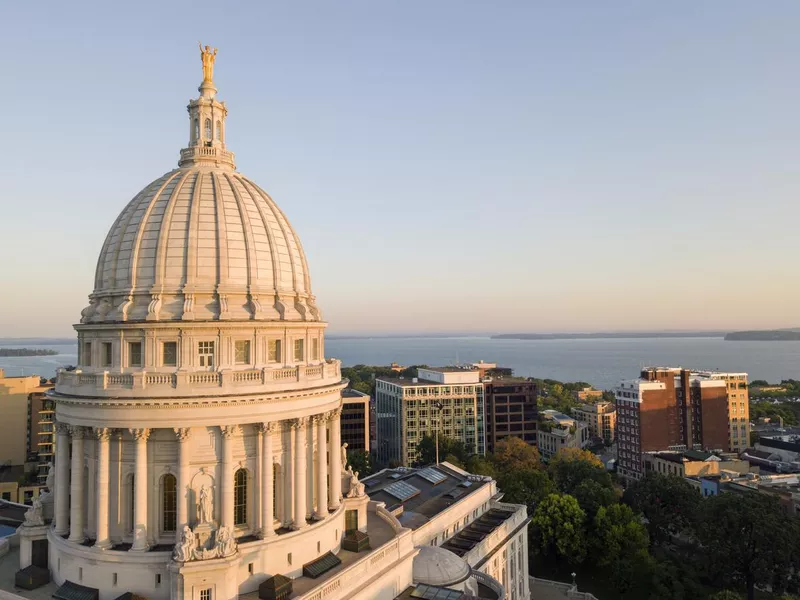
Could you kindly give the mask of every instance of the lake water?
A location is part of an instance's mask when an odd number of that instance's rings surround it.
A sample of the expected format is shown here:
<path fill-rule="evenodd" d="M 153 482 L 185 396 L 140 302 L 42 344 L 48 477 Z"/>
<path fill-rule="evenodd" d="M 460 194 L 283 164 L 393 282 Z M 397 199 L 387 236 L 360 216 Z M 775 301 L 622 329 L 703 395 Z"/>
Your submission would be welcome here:
<path fill-rule="evenodd" d="M 517 375 L 550 378 L 563 381 L 585 381 L 601 389 L 610 389 L 621 379 L 636 377 L 641 366 L 648 365 L 684 366 L 699 369 L 714 369 L 749 372 L 751 379 L 765 379 L 773 383 L 788 378 L 800 379 L 800 342 L 743 342 L 725 341 L 721 338 L 670 338 L 559 340 L 495 340 L 484 337 L 450 337 L 428 338 L 413 337 L 337 338 L 326 339 L 326 355 L 341 360 L 346 367 L 358 364 L 385 365 L 396 362 L 402 365 L 423 364 L 439 366 L 483 360 L 512 368 Z M 7 375 L 38 374 L 49 378 L 53 376 L 57 367 L 77 363 L 77 344 L 58 344 L 43 346 L 26 346 L 57 350 L 59 355 L 34 357 L 0 357 L 0 367 L 5 369 Z M 22 347 L 6 344 L 0 344 L 4 347 Z"/>

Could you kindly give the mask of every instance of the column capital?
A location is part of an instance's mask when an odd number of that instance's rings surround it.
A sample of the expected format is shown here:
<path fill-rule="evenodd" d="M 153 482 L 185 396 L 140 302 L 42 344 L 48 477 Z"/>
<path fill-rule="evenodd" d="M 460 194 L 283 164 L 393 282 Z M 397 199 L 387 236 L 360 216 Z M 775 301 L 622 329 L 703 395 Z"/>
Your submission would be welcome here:
<path fill-rule="evenodd" d="M 219 427 L 222 435 L 225 439 L 231 439 L 238 433 L 239 429 L 239 425 L 224 425 Z"/>
<path fill-rule="evenodd" d="M 290 425 L 292 429 L 296 429 L 305 428 L 309 421 L 309 417 L 302 417 L 294 419 L 290 420 L 291 425 Z"/>
<path fill-rule="evenodd" d="M 87 436 L 87 432 L 85 427 L 79 426 L 69 426 L 69 432 L 73 439 L 85 439 Z"/>
<path fill-rule="evenodd" d="M 70 433 L 70 426 L 66 423 L 60 422 L 56 422 L 55 426 L 56 428 L 56 433 L 59 434 L 69 435 Z"/>
<path fill-rule="evenodd" d="M 341 415 L 342 410 L 341 407 L 333 410 L 329 412 L 330 418 L 331 420 L 335 420 L 339 418 Z"/>
<path fill-rule="evenodd" d="M 316 426 L 323 425 L 329 421 L 328 415 L 324 413 L 322 414 L 314 415 L 312 418 L 313 424 Z"/>
<path fill-rule="evenodd" d="M 174 432 L 176 436 L 176 438 L 179 442 L 183 442 L 187 440 L 191 437 L 191 428 L 173 428 Z"/>
<path fill-rule="evenodd" d="M 113 430 L 109 428 L 99 427 L 93 427 L 93 433 L 94 437 L 99 441 L 109 441 L 113 432 Z"/>
<path fill-rule="evenodd" d="M 146 441 L 149 437 L 151 430 L 148 428 L 130 428 L 129 431 L 136 441 Z"/>

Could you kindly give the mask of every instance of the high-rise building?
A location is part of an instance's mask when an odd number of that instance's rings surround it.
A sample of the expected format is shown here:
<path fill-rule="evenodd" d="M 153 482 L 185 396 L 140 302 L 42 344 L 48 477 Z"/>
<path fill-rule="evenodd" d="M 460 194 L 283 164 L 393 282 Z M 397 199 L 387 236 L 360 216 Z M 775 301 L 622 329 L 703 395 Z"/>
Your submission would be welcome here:
<path fill-rule="evenodd" d="M 351 388 L 345 388 L 342 392 L 342 412 L 340 420 L 341 426 L 341 441 L 348 444 L 347 451 L 358 452 L 370 452 L 370 396 Z"/>
<path fill-rule="evenodd" d="M 591 436 L 602 439 L 607 444 L 613 443 L 615 438 L 616 418 L 616 408 L 614 404 L 610 402 L 601 401 L 593 404 L 582 404 L 575 407 L 571 410 L 573 416 L 579 421 L 587 425 Z"/>
<path fill-rule="evenodd" d="M 66 598 L 87 595 L 106 600 L 129 594 L 160 600 L 228 600 L 248 594 L 267 600 L 279 598 L 345 600 L 476 596 L 487 599 L 523 600 L 529 597 L 526 506 L 499 502 L 495 481 L 443 464 L 420 470 L 399 470 L 362 482 L 345 465 L 340 426 L 343 382 L 339 361 L 324 358 L 324 329 L 300 240 L 281 210 L 261 188 L 235 170 L 233 153 L 226 146 L 228 107 L 217 99 L 212 76 L 216 50 L 201 49 L 204 76 L 199 97 L 188 103 L 189 144 L 180 153 L 179 166 L 145 187 L 121 212 L 105 239 L 95 271 L 94 290 L 77 326 L 80 368 L 59 373 L 50 397 L 55 403 L 55 480 L 51 496 L 27 513 L 18 535 L 20 568 L 49 569 L 45 595 Z M 456 384 L 427 382 L 428 391 L 413 398 L 444 402 L 441 428 L 468 436 L 476 449 L 484 444 L 476 425 L 480 384 L 455 373 Z M 14 584 L 0 574 L 5 589 Z"/>
<path fill-rule="evenodd" d="M 642 453 L 667 450 L 692 449 L 728 451 L 727 385 L 724 381 L 701 376 L 684 369 L 651 367 L 643 370 L 639 379 L 624 381 L 615 389 L 617 412 L 617 443 L 618 469 L 621 476 L 631 479 L 640 479 L 644 473 Z"/>
<path fill-rule="evenodd" d="M 393 461 L 406 466 L 414 465 L 418 458 L 417 446 L 425 435 L 434 436 L 436 430 L 440 435 L 464 442 L 468 452 L 482 455 L 486 453 L 484 387 L 480 380 L 478 369 L 467 367 L 443 367 L 439 368 L 418 368 L 418 377 L 409 379 L 380 377 L 376 379 L 376 393 L 377 439 L 375 450 L 379 463 L 388 464 Z"/>
<path fill-rule="evenodd" d="M 35 461 L 39 448 L 39 415 L 44 399 L 44 392 L 52 386 L 48 385 L 41 385 L 39 375 L 8 377 L 0 368 L 0 410 L 2 414 L 0 421 L 0 465 L 23 465 L 31 460 Z"/>
<path fill-rule="evenodd" d="M 727 387 L 729 426 L 729 437 L 728 441 L 730 451 L 740 453 L 750 446 L 749 394 L 748 387 L 748 374 L 741 372 L 735 373 L 711 371 L 699 371 L 698 375 L 714 379 L 725 380 Z"/>
<path fill-rule="evenodd" d="M 484 383 L 484 393 L 486 409 L 486 440 L 487 452 L 494 452 L 496 443 L 507 437 L 517 437 L 534 446 L 537 441 L 538 412 L 537 401 L 538 392 L 536 382 L 522 378 L 509 377 L 507 378 L 492 378 Z"/>

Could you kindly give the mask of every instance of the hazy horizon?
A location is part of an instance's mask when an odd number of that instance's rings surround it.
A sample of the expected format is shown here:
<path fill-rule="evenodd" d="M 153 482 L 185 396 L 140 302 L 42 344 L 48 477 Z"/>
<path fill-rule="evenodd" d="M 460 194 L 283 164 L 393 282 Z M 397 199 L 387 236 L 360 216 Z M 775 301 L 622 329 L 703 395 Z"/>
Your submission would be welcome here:
<path fill-rule="evenodd" d="M 140 189 L 173 167 L 189 135 L 185 107 L 202 79 L 197 40 L 219 47 L 214 79 L 229 110 L 227 137 L 239 169 L 273 196 L 300 236 L 308 258 L 314 290 L 331 335 L 377 335 L 432 332 L 563 333 L 630 331 L 724 331 L 797 327 L 797 242 L 793 224 L 800 216 L 797 158 L 800 154 L 800 82 L 800 39 L 796 34 L 800 3 L 779 0 L 765 7 L 742 0 L 703 3 L 633 4 L 624 2 L 487 5 L 476 1 L 382 4 L 354 1 L 335 3 L 217 5 L 204 1 L 110 5 L 101 2 L 9 4 L 0 9 L 0 51 L 5 57 L 2 114 L 6 115 L 0 253 L 3 257 L 0 337 L 71 337 L 92 286 L 96 260 L 111 222 Z"/>

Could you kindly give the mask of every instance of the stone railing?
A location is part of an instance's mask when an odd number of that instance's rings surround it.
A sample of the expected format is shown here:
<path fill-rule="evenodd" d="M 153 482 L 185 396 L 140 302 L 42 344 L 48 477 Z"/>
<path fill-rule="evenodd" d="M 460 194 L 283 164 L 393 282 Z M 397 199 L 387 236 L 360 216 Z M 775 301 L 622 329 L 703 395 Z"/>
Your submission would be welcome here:
<path fill-rule="evenodd" d="M 396 533 L 404 527 L 402 525 L 393 513 L 387 510 L 384 503 L 370 502 L 369 507 L 371 511 L 374 504 L 375 514 L 389 524 Z"/>
<path fill-rule="evenodd" d="M 546 587 L 560 590 L 565 597 L 574 600 L 598 600 L 593 594 L 586 592 L 579 592 L 576 585 L 568 583 L 549 580 L 533 577 L 529 577 L 529 585 L 531 593 L 531 597 L 535 597 L 534 587 Z"/>
<path fill-rule="evenodd" d="M 199 145 L 181 149 L 180 153 L 179 166 L 183 167 L 195 161 L 201 160 L 202 162 L 213 161 L 220 162 L 232 165 L 236 162 L 234 153 L 214 146 L 203 146 Z"/>
<path fill-rule="evenodd" d="M 479 584 L 483 585 L 493 591 L 496 595 L 498 600 L 505 600 L 505 589 L 503 585 L 493 577 L 485 573 L 475 570 L 472 571 L 472 576 Z"/>
<path fill-rule="evenodd" d="M 341 382 L 340 361 L 332 359 L 319 364 L 245 370 L 154 372 L 144 370 L 122 374 L 105 371 L 99 372 L 70 371 L 60 370 L 57 375 L 56 392 L 65 395 L 83 396 L 136 397 L 140 396 L 155 397 L 192 396 L 207 395 L 213 389 L 219 389 L 219 393 L 232 394 L 243 394 L 267 391 L 280 391 Z"/>

